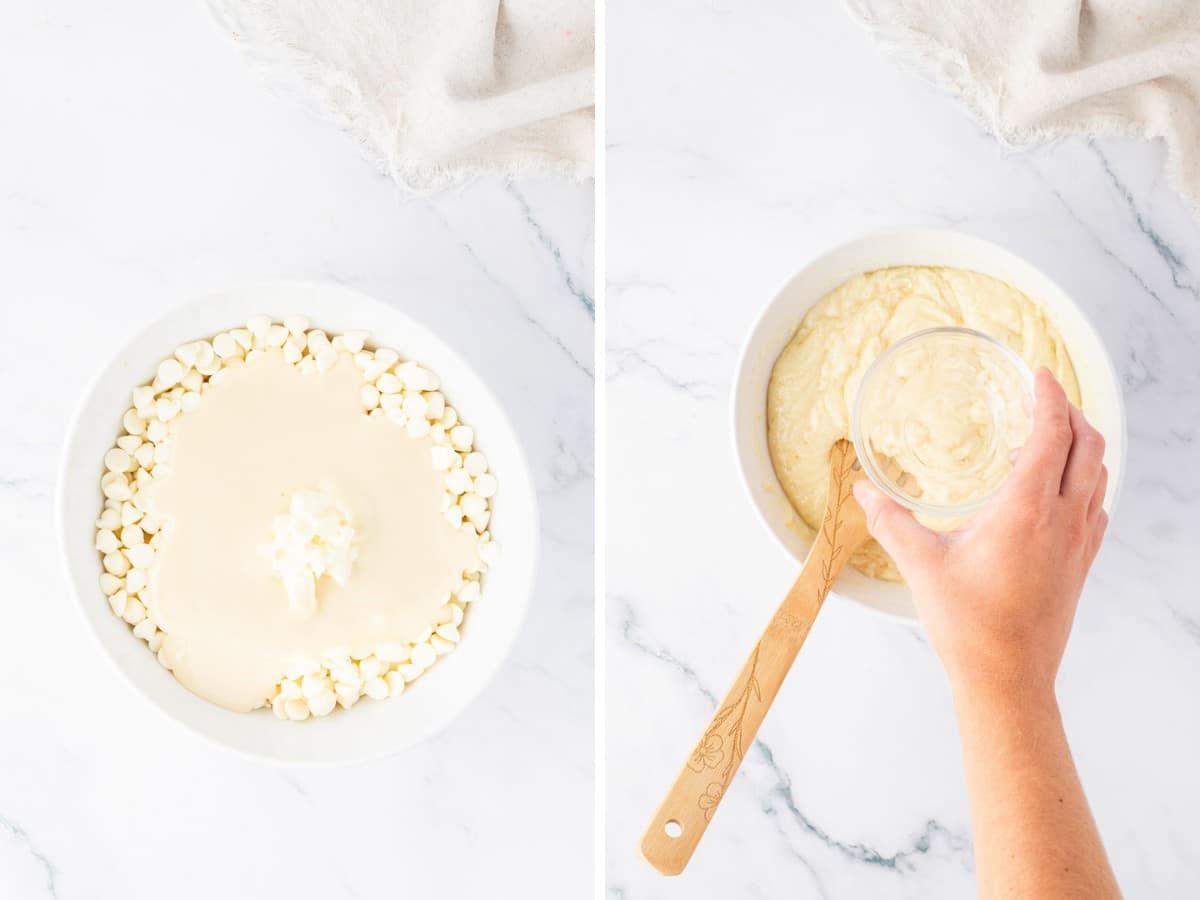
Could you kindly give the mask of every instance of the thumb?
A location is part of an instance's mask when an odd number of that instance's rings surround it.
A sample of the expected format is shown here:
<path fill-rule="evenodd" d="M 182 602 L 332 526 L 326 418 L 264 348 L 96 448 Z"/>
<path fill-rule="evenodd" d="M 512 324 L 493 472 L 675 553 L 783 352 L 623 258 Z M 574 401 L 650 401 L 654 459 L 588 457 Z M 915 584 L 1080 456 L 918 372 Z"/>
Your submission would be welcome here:
<path fill-rule="evenodd" d="M 909 567 L 922 565 L 938 547 L 939 540 L 936 534 L 919 523 L 908 510 L 882 493 L 869 479 L 863 478 L 854 484 L 853 491 L 855 498 L 864 511 L 869 532 L 890 555 L 904 574 Z"/>

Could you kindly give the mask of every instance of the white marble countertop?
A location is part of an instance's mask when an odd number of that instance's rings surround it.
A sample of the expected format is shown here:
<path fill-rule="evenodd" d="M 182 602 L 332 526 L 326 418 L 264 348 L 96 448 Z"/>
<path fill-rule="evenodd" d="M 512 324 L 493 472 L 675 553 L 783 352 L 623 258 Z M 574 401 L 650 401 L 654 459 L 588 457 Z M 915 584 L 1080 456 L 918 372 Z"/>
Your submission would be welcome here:
<path fill-rule="evenodd" d="M 1163 180 L 1161 148 L 1123 140 L 1074 140 L 1026 154 L 1007 154 L 947 96 L 887 62 L 836 4 L 799 4 L 783 0 L 701 3 L 612 1 L 608 8 L 607 405 L 607 849 L 610 897 L 637 900 L 669 898 L 961 898 L 974 892 L 971 842 L 955 726 L 944 676 L 918 629 L 888 622 L 835 597 L 827 606 L 687 872 L 673 881 L 655 874 L 635 853 L 638 836 L 795 572 L 760 525 L 738 481 L 729 432 L 729 395 L 737 351 L 755 316 L 783 282 L 815 254 L 844 240 L 888 226 L 916 223 L 949 226 L 989 238 L 1027 257 L 1061 283 L 1092 316 L 1124 382 L 1130 444 L 1124 494 L 1083 599 L 1060 679 L 1060 695 L 1074 754 L 1118 877 L 1129 898 L 1193 897 L 1200 878 L 1200 702 L 1200 597 L 1192 567 L 1200 541 L 1200 226 Z"/>
<path fill-rule="evenodd" d="M 162 4 L 143 0 L 97 5 L 71 0 L 53 4 L 8 4 L 0 15 L 0 100 L 6 120 L 0 148 L 0 292 L 6 348 L 0 360 L 0 577 L 5 611 L 0 650 L 0 897 L 72 900 L 240 897 L 338 898 L 507 896 L 505 885 L 534 897 L 586 897 L 592 883 L 592 185 L 484 182 L 429 202 L 406 202 L 337 129 L 272 97 L 209 20 L 202 3 Z M 86 381 L 127 334 L 168 306 L 230 282 L 265 276 L 333 279 L 392 301 L 450 338 L 491 382 L 517 425 L 536 475 L 544 527 L 539 587 L 517 647 L 492 686 L 443 733 L 399 757 L 362 767 L 322 770 L 273 769 L 213 749 L 157 716 L 119 680 L 84 630 L 60 571 L 52 514 L 53 483 L 67 420 Z"/>

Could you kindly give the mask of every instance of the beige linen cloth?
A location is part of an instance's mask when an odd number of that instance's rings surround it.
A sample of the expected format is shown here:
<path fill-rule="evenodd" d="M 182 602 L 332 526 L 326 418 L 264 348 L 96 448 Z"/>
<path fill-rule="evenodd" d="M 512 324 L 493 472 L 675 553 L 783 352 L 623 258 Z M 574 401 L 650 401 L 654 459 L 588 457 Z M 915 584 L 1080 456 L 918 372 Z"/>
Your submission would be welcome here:
<path fill-rule="evenodd" d="M 1200 209 L 1200 0 L 877 0 L 845 0 L 853 16 L 874 32 L 887 49 L 957 95 L 1003 142 L 1020 147 L 1070 134 L 1122 133 L 1166 141 L 1168 175 L 1174 187 Z"/>
<path fill-rule="evenodd" d="M 406 189 L 422 194 L 485 174 L 555 174 L 579 179 L 591 174 L 593 151 L 593 6 L 590 0 L 208 0 L 219 25 L 269 77 L 277 88 L 311 102 L 357 137 L 369 157 Z"/>

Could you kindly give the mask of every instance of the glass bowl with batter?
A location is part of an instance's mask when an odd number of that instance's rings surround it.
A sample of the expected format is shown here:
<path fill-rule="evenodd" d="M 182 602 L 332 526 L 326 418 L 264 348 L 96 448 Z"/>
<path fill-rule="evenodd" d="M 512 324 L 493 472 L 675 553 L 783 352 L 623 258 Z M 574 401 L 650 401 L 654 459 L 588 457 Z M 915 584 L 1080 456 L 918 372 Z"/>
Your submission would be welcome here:
<path fill-rule="evenodd" d="M 860 382 L 851 415 L 851 434 L 862 468 L 882 492 L 924 518 L 944 520 L 965 518 L 981 509 L 1000 487 L 1012 469 L 1014 455 L 1028 439 L 1032 427 L 1033 379 L 1029 366 L 1014 350 L 980 331 L 962 327 L 943 327 L 921 330 L 894 343 L 873 362 Z"/>

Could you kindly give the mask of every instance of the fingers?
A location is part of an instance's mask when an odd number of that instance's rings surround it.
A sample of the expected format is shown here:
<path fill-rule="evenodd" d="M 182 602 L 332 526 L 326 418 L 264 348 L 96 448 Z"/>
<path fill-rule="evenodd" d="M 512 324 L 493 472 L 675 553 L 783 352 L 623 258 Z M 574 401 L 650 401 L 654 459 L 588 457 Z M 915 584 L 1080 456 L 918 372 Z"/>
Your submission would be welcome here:
<path fill-rule="evenodd" d="M 1089 506 L 1102 470 L 1105 445 L 1103 436 L 1088 423 L 1082 412 L 1072 404 L 1068 404 L 1069 418 L 1073 437 L 1063 474 L 1060 492 L 1063 497 L 1075 502 L 1085 509 Z"/>
<path fill-rule="evenodd" d="M 1089 526 L 1096 521 L 1099 513 L 1103 511 L 1103 505 L 1107 492 L 1108 472 L 1107 467 L 1102 464 L 1100 468 L 1100 473 L 1088 504 L 1087 519 Z"/>
<path fill-rule="evenodd" d="M 1108 516 L 1103 506 L 1107 491 L 1108 474 L 1106 466 L 1101 465 L 1100 472 L 1094 491 L 1089 501 L 1086 523 L 1086 531 L 1089 542 L 1088 547 L 1089 559 L 1093 559 L 1097 553 L 1104 537 L 1108 522 Z"/>
<path fill-rule="evenodd" d="M 1108 515 L 1101 507 L 1093 523 L 1089 520 L 1089 559 L 1094 559 L 1102 543 L 1108 524 Z"/>
<path fill-rule="evenodd" d="M 1071 405 L 1064 391 L 1047 369 L 1040 367 L 1035 376 L 1036 401 L 1033 414 L 1033 428 L 1030 438 L 1019 454 L 1012 475 L 1013 481 L 1023 488 L 1043 493 L 1059 493 L 1063 474 L 1071 447 L 1073 435 L 1069 409 Z"/>
<path fill-rule="evenodd" d="M 854 484 L 854 496 L 866 514 L 868 530 L 895 561 L 906 579 L 911 568 L 931 564 L 941 547 L 941 541 L 937 535 L 917 522 L 909 511 L 883 494 L 868 479 L 863 479 Z"/>

